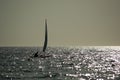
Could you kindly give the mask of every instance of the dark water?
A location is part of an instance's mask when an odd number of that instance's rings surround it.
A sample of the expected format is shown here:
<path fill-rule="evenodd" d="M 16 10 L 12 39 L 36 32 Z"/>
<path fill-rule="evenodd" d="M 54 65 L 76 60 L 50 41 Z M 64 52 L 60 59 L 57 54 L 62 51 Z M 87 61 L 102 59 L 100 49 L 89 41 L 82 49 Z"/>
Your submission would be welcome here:
<path fill-rule="evenodd" d="M 52 55 L 52 56 L 44 58 L 39 57 L 35 58 L 30 58 L 30 56 L 38 51 L 39 51 L 40 53 L 42 48 L 38 48 L 34 47 L 35 48 L 29 47 L 1 47 L 0 50 L 0 80 L 120 80 L 120 49 L 110 48 L 87 48 L 48 48 L 46 52 L 47 54 Z M 42 53 L 41 53 L 39 54 L 44 54 Z"/>

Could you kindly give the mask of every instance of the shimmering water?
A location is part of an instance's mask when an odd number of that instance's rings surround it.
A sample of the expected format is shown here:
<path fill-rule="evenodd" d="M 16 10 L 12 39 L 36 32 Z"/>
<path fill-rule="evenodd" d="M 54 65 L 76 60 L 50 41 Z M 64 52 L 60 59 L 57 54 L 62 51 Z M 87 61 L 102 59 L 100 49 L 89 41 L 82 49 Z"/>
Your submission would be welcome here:
<path fill-rule="evenodd" d="M 47 49 L 46 53 L 53 56 L 43 58 L 39 57 L 35 58 L 30 58 L 30 56 L 38 51 L 41 52 L 41 49 L 43 48 L 33 47 L 35 48 L 29 47 L 1 47 L 0 50 L 0 80 L 120 80 L 120 49 L 116 49 L 108 48 L 107 49 L 103 48 L 63 48 L 52 48 L 52 47 Z M 42 54 L 44 54 L 43 53 L 39 53 Z"/>

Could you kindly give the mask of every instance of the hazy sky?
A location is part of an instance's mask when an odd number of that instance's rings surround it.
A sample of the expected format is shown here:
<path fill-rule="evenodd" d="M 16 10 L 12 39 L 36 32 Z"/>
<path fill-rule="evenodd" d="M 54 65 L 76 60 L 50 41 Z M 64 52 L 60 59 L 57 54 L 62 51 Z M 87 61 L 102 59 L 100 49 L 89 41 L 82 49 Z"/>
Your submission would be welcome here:
<path fill-rule="evenodd" d="M 51 46 L 92 46 L 100 46 L 102 45 L 107 46 L 111 45 L 112 46 L 116 45 L 120 45 L 120 0 L 0 0 L 0 46 L 42 46 L 44 41 L 44 27 L 45 29 L 44 23 L 45 17 L 48 21 L 48 26 L 49 40 L 48 45 Z"/>

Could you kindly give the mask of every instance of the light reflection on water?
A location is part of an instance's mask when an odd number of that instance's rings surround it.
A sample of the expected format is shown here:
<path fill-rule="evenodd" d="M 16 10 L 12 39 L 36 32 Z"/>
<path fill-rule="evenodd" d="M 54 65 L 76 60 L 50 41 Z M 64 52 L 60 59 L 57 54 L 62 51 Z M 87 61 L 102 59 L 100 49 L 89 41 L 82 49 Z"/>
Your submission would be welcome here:
<path fill-rule="evenodd" d="M 53 57 L 41 58 L 30 58 L 30 60 L 28 60 L 30 55 L 34 53 L 39 50 L 40 52 L 41 50 L 41 48 L 0 48 L 0 80 L 119 80 L 120 76 L 120 50 L 117 50 L 107 49 L 107 51 L 100 49 L 94 49 L 70 48 L 48 48 L 47 53 L 51 54 L 52 56 Z"/>

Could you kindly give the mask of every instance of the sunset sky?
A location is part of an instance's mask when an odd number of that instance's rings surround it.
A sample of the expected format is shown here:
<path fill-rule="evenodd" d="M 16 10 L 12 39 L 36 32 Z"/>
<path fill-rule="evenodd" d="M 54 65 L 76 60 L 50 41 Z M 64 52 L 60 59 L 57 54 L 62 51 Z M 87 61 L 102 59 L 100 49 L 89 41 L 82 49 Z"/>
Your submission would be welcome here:
<path fill-rule="evenodd" d="M 44 37 L 45 19 L 47 19 L 48 23 L 48 34 L 49 38 L 48 46 L 119 46 L 120 44 L 120 0 L 0 0 L 0 46 L 42 46 L 44 41 Z"/>

